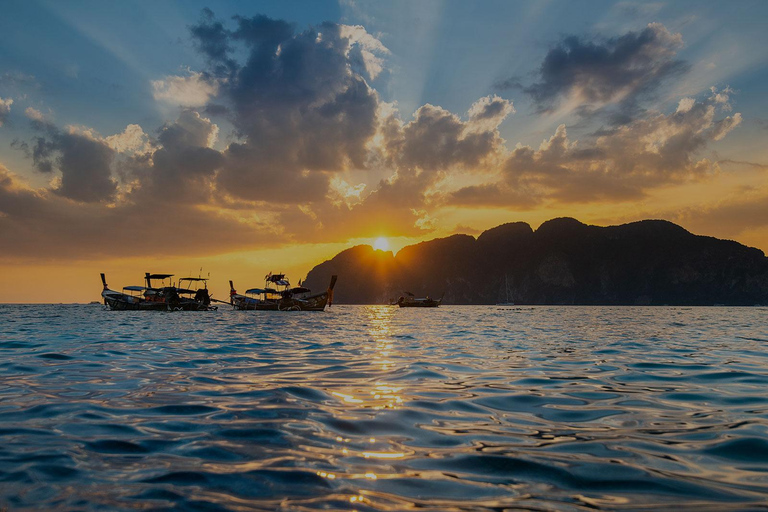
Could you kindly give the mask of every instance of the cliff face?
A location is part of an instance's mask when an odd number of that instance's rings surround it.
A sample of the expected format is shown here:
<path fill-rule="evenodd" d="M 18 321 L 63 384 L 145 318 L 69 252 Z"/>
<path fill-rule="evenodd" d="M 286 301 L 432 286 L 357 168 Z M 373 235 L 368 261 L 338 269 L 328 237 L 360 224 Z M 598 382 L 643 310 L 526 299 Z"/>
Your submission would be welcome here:
<path fill-rule="evenodd" d="M 768 258 L 759 250 L 730 241 L 695 235 L 668 221 L 649 220 L 611 227 L 588 226 L 568 217 L 547 221 L 534 232 L 526 223 L 509 223 L 487 230 L 476 239 L 467 235 L 457 235 L 405 247 L 395 256 L 390 252 L 375 251 L 367 245 L 354 247 L 315 267 L 308 275 L 305 284 L 315 290 L 324 289 L 332 273 L 340 275 L 334 296 L 337 303 L 384 303 L 409 291 L 419 296 L 444 297 L 445 304 L 492 304 L 506 300 L 507 284 L 510 299 L 518 304 L 667 304 L 690 305 L 731 304 L 739 305 L 768 304 Z"/>

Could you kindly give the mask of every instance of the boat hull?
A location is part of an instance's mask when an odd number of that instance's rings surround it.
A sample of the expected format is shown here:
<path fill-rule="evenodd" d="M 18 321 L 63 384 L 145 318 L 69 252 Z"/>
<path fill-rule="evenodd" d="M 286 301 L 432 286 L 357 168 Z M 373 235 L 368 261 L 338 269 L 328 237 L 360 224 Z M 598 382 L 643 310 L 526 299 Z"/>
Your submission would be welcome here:
<path fill-rule="evenodd" d="M 283 311 L 323 311 L 328 303 L 329 296 L 328 292 L 323 292 L 323 293 L 300 299 L 289 299 L 285 298 L 280 300 L 278 303 L 278 310 Z"/>
<path fill-rule="evenodd" d="M 405 301 L 398 303 L 399 307 L 404 308 L 412 307 L 425 308 L 432 308 L 440 306 L 441 301 L 429 300 L 423 301 Z"/>
<path fill-rule="evenodd" d="M 232 298 L 232 304 L 235 310 L 268 311 L 278 311 L 278 305 L 276 301 L 265 301 L 248 298 Z"/>
<path fill-rule="evenodd" d="M 112 294 L 102 294 L 105 304 L 112 310 L 123 311 L 206 311 L 218 309 L 214 306 L 208 306 L 195 301 L 186 301 L 182 300 L 177 303 L 171 303 L 160 301 L 138 300 L 128 295 L 114 293 Z"/>
<path fill-rule="evenodd" d="M 323 293 L 304 298 L 285 298 L 275 301 L 264 301 L 252 299 L 233 299 L 232 304 L 235 310 L 270 311 L 322 311 L 327 307 L 329 296 L 328 291 Z"/>

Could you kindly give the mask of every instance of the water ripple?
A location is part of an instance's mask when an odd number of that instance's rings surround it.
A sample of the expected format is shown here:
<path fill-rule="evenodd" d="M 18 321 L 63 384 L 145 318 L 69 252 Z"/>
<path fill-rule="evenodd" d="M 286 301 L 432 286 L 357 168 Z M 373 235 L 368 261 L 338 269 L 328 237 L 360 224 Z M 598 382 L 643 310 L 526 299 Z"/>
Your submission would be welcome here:
<path fill-rule="evenodd" d="M 112 312 L 97 306 L 4 306 L 0 311 L 0 510 L 400 510 L 417 508 L 428 511 L 527 509 L 537 510 L 654 509 L 738 510 L 766 508 L 768 499 L 768 361 L 763 308 L 442 307 L 428 312 L 381 306 L 336 306 L 322 314 L 219 311 L 199 314 Z"/>

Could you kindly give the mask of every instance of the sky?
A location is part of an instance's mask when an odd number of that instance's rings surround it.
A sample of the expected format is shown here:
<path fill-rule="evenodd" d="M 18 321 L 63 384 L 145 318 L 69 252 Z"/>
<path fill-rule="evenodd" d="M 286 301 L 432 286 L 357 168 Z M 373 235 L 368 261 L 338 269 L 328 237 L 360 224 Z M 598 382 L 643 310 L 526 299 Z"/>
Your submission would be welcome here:
<path fill-rule="evenodd" d="M 214 297 L 227 299 L 229 278 L 241 288 L 259 286 L 266 272 L 287 272 L 295 283 L 314 266 L 352 245 L 386 239 L 391 249 L 460 232 L 473 235 L 505 222 L 526 221 L 534 228 L 550 218 L 569 216 L 589 224 L 612 225 L 650 218 L 670 220 L 695 233 L 730 239 L 768 251 L 768 19 L 768 2 L 571 2 L 559 1 L 280 2 L 12 1 L 3 2 L 0 38 L 0 302 L 86 302 L 99 299 L 101 271 L 112 288 L 140 284 L 144 271 L 209 276 Z"/>

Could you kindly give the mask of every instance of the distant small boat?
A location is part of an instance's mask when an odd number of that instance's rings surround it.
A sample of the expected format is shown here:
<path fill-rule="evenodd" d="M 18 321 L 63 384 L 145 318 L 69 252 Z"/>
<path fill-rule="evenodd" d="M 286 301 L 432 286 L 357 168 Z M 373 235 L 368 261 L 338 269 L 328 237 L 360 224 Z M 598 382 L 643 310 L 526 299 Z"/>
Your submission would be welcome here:
<path fill-rule="evenodd" d="M 433 299 L 428 296 L 424 298 L 416 298 L 412 292 L 405 292 L 405 296 L 398 297 L 397 304 L 400 308 L 407 307 L 436 307 L 440 306 L 443 297 L 441 296 L 438 300 Z"/>
<path fill-rule="evenodd" d="M 157 274 L 145 273 L 146 286 L 129 286 L 123 287 L 121 292 L 110 290 L 106 282 L 105 274 L 101 273 L 103 288 L 101 295 L 105 304 L 113 310 L 175 311 L 201 311 L 216 310 L 217 306 L 211 306 L 212 299 L 208 291 L 206 278 L 183 278 L 178 281 L 181 285 L 185 280 L 191 284 L 195 282 L 203 282 L 203 288 L 192 289 L 173 286 L 171 282 L 165 283 L 165 279 L 170 279 L 173 274 Z M 162 285 L 158 287 L 152 285 L 152 280 L 160 280 Z"/>
<path fill-rule="evenodd" d="M 253 288 L 246 290 L 245 294 L 238 294 L 234 287 L 233 281 L 230 280 L 230 302 L 235 309 L 242 310 L 275 311 L 322 311 L 332 304 L 333 290 L 338 276 L 333 275 L 327 290 L 319 294 L 311 295 L 311 290 L 303 286 L 291 287 L 289 281 L 284 274 L 277 274 L 269 273 L 265 278 L 265 288 Z"/>

